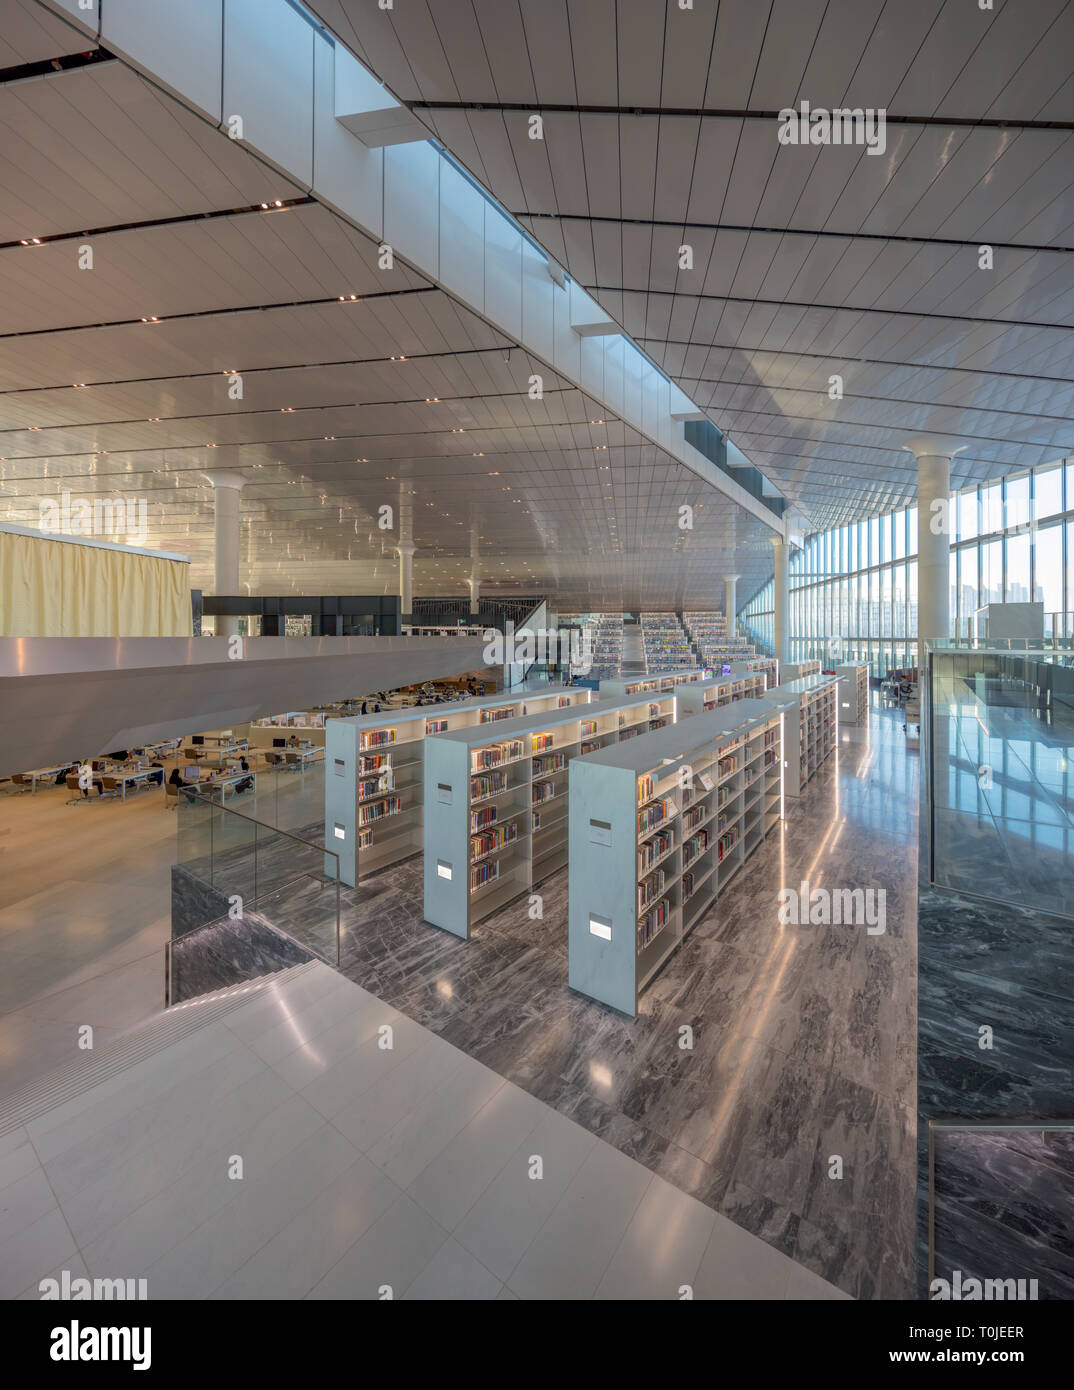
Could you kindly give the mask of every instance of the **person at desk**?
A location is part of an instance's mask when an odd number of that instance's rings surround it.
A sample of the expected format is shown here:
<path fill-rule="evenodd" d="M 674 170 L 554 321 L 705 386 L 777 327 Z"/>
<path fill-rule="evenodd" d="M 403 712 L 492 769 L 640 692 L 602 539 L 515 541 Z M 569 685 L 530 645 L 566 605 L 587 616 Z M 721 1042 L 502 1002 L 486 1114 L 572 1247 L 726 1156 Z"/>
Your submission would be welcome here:
<path fill-rule="evenodd" d="M 254 784 L 252 776 L 248 776 L 235 783 L 233 790 L 235 794 L 241 794 L 251 789 Z M 241 760 L 241 771 L 244 773 L 250 773 L 250 768 L 247 760 L 244 756 Z"/>
<path fill-rule="evenodd" d="M 168 779 L 169 784 L 175 786 L 180 786 L 184 785 L 184 780 L 178 765 L 172 771 Z"/>
<path fill-rule="evenodd" d="M 299 742 L 296 735 L 292 735 L 288 741 L 288 747 L 295 748 L 299 747 Z"/>
<path fill-rule="evenodd" d="M 150 765 L 155 770 L 149 773 L 146 779 L 147 784 L 154 783 L 163 789 L 165 778 L 165 770 L 164 763 L 157 758 L 154 758 Z"/>

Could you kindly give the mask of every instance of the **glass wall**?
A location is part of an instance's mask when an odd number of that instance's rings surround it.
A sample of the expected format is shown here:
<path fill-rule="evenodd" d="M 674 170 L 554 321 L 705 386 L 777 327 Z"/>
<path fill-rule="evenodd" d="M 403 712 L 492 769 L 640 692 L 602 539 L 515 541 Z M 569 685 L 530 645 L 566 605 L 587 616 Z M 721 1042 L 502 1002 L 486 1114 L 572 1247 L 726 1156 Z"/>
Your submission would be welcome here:
<path fill-rule="evenodd" d="M 916 664 L 917 610 L 917 507 L 908 508 L 810 536 L 790 560 L 790 660 L 819 658 L 828 666 L 837 661 L 868 661 L 874 676 Z M 950 612 L 952 636 L 973 636 L 975 611 L 986 603 L 1039 601 L 1045 605 L 1045 637 L 1074 635 L 1074 458 L 961 491 L 951 498 Z M 773 586 L 771 581 L 740 611 L 739 622 L 758 644 L 771 652 L 774 631 Z"/>

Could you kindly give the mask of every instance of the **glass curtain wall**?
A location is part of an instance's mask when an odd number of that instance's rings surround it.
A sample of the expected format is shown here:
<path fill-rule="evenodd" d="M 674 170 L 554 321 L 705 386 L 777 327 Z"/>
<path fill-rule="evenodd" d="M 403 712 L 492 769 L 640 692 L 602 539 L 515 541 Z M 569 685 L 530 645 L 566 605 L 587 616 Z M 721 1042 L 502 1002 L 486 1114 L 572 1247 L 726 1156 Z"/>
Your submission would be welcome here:
<path fill-rule="evenodd" d="M 917 612 L 917 507 L 907 508 L 810 536 L 790 560 L 790 660 L 867 661 L 874 676 L 916 664 Z M 951 498 L 950 612 L 952 636 L 973 636 L 975 610 L 991 602 L 1043 602 L 1046 636 L 1074 637 L 1074 458 L 961 491 Z M 772 651 L 774 627 L 773 586 L 771 580 L 740 610 L 739 623 L 765 650 Z"/>

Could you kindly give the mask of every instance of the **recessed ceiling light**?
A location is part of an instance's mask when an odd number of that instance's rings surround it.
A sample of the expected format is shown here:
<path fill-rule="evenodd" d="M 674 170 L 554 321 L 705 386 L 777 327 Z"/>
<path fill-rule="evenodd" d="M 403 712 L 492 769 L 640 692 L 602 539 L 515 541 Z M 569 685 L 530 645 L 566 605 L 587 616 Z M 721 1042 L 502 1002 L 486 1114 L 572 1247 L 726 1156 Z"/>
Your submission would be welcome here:
<path fill-rule="evenodd" d="M 157 323 L 161 320 L 156 316 L 151 316 L 149 317 L 144 317 L 140 320 L 144 323 Z"/>
<path fill-rule="evenodd" d="M 285 407 L 281 409 L 281 413 L 294 413 L 294 407 Z"/>

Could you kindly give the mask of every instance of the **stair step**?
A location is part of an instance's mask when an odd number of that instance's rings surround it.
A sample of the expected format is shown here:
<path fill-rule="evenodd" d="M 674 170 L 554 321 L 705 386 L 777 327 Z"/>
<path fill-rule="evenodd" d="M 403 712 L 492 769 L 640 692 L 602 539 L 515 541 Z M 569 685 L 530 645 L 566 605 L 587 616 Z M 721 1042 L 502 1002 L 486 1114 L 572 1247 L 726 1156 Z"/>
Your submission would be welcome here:
<path fill-rule="evenodd" d="M 206 1024 L 217 1020 L 247 1003 L 253 994 L 282 980 L 293 981 L 320 963 L 310 961 L 173 1006 L 98 1052 L 88 1052 L 18 1089 L 0 1105 L 0 1136 L 19 1128 L 119 1072 L 173 1045 Z"/>

